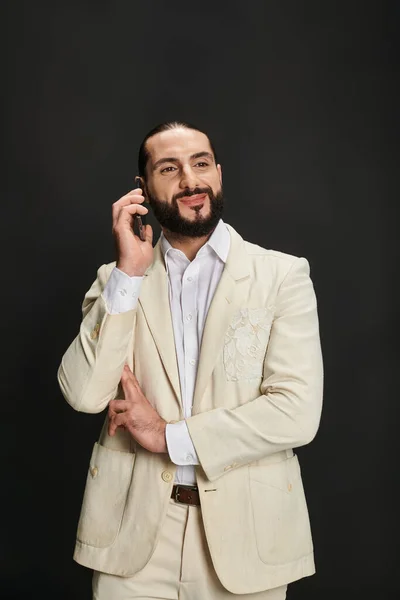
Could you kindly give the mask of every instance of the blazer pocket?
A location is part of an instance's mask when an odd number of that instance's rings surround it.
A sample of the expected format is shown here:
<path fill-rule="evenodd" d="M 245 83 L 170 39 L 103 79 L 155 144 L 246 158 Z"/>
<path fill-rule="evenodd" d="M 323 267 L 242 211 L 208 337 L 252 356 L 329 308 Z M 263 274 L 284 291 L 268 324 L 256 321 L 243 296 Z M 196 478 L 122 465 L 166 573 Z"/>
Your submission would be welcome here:
<path fill-rule="evenodd" d="M 249 467 L 249 484 L 256 542 L 259 556 L 264 563 L 274 565 L 289 563 L 309 554 L 313 550 L 309 519 L 297 455 L 288 459 L 268 465 Z"/>
<path fill-rule="evenodd" d="M 95 442 L 92 452 L 77 533 L 77 539 L 85 544 L 97 547 L 107 547 L 113 543 L 119 531 L 125 507 L 135 460 L 135 454 L 110 449 Z"/>
<path fill-rule="evenodd" d="M 263 365 L 273 319 L 273 312 L 271 308 L 265 308 L 243 308 L 239 310 L 234 314 L 224 338 L 223 359 L 226 377 L 228 381 L 252 381 L 262 379 Z"/>

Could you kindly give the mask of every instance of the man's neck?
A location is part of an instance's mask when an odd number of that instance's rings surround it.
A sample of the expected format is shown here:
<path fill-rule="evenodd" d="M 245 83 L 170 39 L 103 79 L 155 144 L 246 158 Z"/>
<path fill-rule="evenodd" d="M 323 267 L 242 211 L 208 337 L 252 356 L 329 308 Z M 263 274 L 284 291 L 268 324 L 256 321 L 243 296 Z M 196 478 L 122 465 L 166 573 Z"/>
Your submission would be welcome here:
<path fill-rule="evenodd" d="M 197 253 L 202 246 L 206 243 L 211 236 L 212 232 L 208 235 L 203 237 L 188 237 L 173 233 L 168 230 L 163 228 L 163 232 L 165 237 L 174 249 L 175 248 L 180 250 L 186 255 L 187 259 L 191 261 L 196 257 Z"/>

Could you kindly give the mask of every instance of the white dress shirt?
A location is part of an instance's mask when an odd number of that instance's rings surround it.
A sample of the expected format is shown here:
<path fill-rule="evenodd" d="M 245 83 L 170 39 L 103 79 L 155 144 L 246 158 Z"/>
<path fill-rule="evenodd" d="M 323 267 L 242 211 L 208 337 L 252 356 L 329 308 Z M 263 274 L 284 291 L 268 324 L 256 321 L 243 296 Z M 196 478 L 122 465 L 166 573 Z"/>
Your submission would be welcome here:
<path fill-rule="evenodd" d="M 172 247 L 161 232 L 161 247 L 164 257 L 168 278 L 169 296 L 184 413 L 185 419 L 191 416 L 192 405 L 202 336 L 208 311 L 227 259 L 230 245 L 230 233 L 221 218 L 219 223 L 205 245 L 201 247 L 194 259 L 190 261 L 182 251 Z M 194 465 L 199 463 L 185 420 L 166 425 L 166 439 L 168 451 L 171 459 L 177 466 L 175 482 L 194 485 L 196 481 Z M 114 268 L 102 294 L 109 314 L 117 314 L 135 308 L 139 297 L 142 277 L 130 277 L 118 269 Z"/>

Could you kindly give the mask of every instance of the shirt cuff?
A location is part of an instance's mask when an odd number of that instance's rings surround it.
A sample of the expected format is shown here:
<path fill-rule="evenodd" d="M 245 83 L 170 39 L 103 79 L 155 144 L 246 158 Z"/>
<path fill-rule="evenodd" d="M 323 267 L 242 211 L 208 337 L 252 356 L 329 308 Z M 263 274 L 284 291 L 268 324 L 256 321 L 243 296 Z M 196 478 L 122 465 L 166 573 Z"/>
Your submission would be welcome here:
<path fill-rule="evenodd" d="M 131 277 L 119 269 L 114 267 L 102 293 L 102 296 L 109 314 L 116 314 L 123 313 L 136 308 L 139 296 L 140 289 L 143 277 L 137 276 Z"/>
<path fill-rule="evenodd" d="M 180 466 L 195 465 L 200 465 L 199 461 L 185 421 L 183 420 L 176 423 L 166 425 L 166 439 L 168 451 L 170 458 L 175 464 Z"/>

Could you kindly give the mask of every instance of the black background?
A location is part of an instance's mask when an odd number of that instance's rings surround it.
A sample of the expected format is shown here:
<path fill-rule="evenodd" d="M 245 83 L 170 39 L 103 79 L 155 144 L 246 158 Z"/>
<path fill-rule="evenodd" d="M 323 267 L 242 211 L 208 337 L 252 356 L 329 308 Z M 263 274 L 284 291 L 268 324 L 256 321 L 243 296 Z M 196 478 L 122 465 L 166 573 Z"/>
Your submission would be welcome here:
<path fill-rule="evenodd" d="M 325 369 L 325 402 L 320 430 L 314 442 L 299 451 L 313 529 L 318 574 L 289 586 L 288 600 L 390 598 L 399 594 L 397 512 L 399 504 L 396 435 L 398 348 L 395 335 L 397 326 L 395 204 L 398 197 L 398 115 L 396 39 L 400 14 L 399 3 L 380 1 L 237 1 L 192 2 L 72 1 L 68 2 L 2 2 L 5 122 L 1 232 L 2 249 L 2 455 L 2 563 L 0 593 L 2 598 L 90 599 L 90 571 L 72 562 L 73 545 L 91 447 L 97 436 L 104 416 L 76 413 L 63 401 L 55 376 L 62 354 L 78 332 L 81 302 L 100 265 L 115 259 L 111 228 L 111 203 L 133 187 L 138 146 L 147 131 L 162 120 L 177 118 L 196 123 L 213 137 L 223 169 L 226 204 L 225 219 L 248 240 L 270 248 L 308 257 L 318 298 Z"/>

